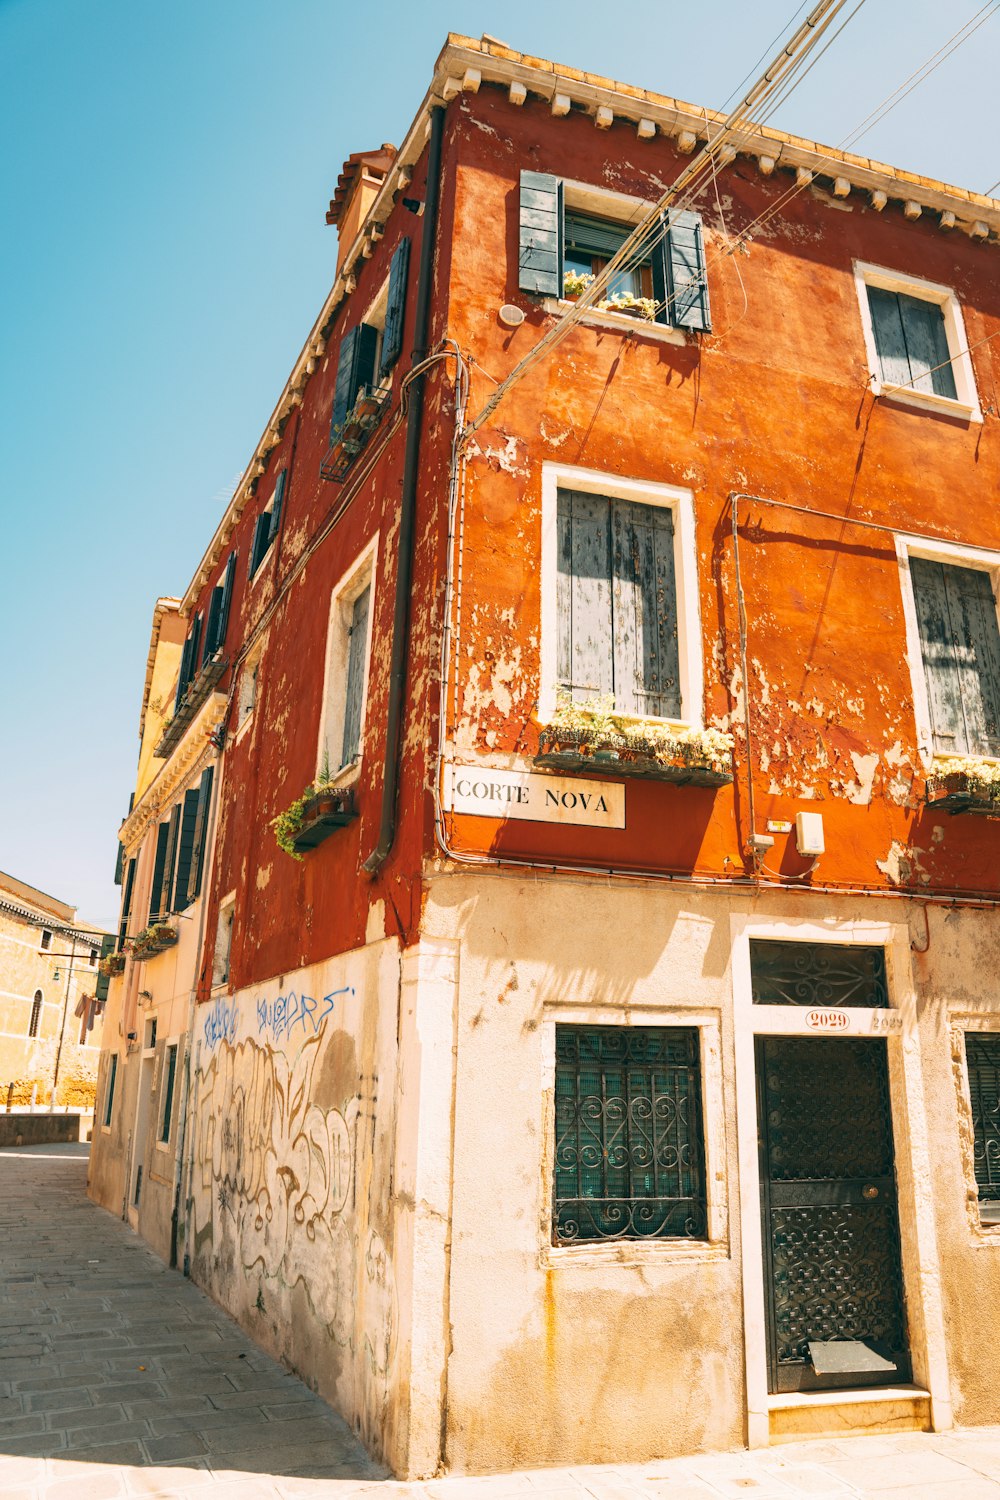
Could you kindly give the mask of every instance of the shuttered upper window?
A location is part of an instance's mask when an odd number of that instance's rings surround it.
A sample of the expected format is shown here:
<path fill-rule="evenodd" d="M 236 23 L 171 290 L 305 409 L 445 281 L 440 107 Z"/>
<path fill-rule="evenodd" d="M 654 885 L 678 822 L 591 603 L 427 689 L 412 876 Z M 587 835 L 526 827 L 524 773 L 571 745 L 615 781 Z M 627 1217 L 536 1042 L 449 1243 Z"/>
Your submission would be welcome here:
<path fill-rule="evenodd" d="M 287 475 L 287 468 L 277 476 L 274 492 L 268 504 L 259 515 L 256 522 L 251 545 L 249 561 L 249 578 L 254 579 L 279 532 Z"/>
<path fill-rule="evenodd" d="M 881 268 L 859 263 L 855 268 L 873 392 L 913 404 L 947 409 L 980 420 L 974 376 L 959 303 L 949 288 Z"/>
<path fill-rule="evenodd" d="M 524 291 L 559 297 L 601 272 L 632 231 L 642 215 L 642 204 L 622 211 L 622 217 L 590 211 L 590 202 L 614 201 L 615 197 L 569 186 L 550 174 L 522 171 L 520 179 L 518 287 Z M 601 300 L 628 304 L 643 303 L 642 312 L 661 324 L 698 331 L 711 331 L 709 296 L 701 216 L 690 211 L 674 209 L 661 215 L 660 227 L 646 235 L 626 266 L 616 274 Z M 586 197 L 587 207 L 578 206 L 577 199 Z"/>
<path fill-rule="evenodd" d="M 933 752 L 940 755 L 1000 757 L 1000 636 L 992 575 L 984 569 L 960 566 L 911 555 L 909 562 Z"/>
<path fill-rule="evenodd" d="M 374 573 L 374 546 L 370 546 L 333 593 L 328 634 L 327 660 L 319 750 L 319 771 L 321 776 L 335 776 L 355 766 L 361 760 L 371 630 L 372 584 Z"/>
<path fill-rule="evenodd" d="M 576 703 L 612 695 L 617 712 L 643 717 L 681 718 L 677 629 L 677 595 L 674 565 L 673 515 L 670 508 L 640 503 L 561 488 L 558 493 L 557 686 Z"/>

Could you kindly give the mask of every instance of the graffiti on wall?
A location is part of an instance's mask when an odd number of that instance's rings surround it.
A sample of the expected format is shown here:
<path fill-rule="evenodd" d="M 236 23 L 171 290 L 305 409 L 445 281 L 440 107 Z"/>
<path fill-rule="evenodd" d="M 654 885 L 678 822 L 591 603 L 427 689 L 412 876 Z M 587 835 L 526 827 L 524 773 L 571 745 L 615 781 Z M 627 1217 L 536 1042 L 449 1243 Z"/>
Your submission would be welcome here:
<path fill-rule="evenodd" d="M 385 1194 L 374 1179 L 376 1077 L 360 1073 L 353 1033 L 358 1021 L 345 1004 L 355 998 L 354 988 L 346 985 L 315 998 L 295 990 L 272 998 L 217 1001 L 205 1017 L 202 1036 L 210 1055 L 202 1061 L 198 1083 L 196 1254 L 210 1251 L 210 1277 L 222 1277 L 216 1293 L 239 1316 L 268 1311 L 273 1318 L 277 1350 L 296 1362 L 297 1321 L 305 1318 L 344 1351 L 354 1351 L 365 1368 L 368 1386 L 379 1405 L 385 1398 L 396 1342 L 396 1288 L 391 1258 L 379 1229 L 368 1221 L 371 1206 L 383 1211 Z M 307 1331 L 301 1346 L 315 1348 L 314 1336 Z"/>

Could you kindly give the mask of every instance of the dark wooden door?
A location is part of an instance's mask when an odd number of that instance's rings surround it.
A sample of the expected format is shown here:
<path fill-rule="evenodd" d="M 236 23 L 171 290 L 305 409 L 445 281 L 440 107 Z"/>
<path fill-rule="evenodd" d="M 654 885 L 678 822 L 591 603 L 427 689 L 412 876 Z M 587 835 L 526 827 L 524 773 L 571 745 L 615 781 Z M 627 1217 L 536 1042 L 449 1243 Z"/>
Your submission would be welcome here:
<path fill-rule="evenodd" d="M 771 1392 L 892 1384 L 910 1379 L 900 1255 L 891 1116 L 885 1039 L 758 1037 L 756 1044 L 763 1243 Z M 858 1340 L 892 1366 L 879 1371 L 816 1374 L 809 1343 Z"/>

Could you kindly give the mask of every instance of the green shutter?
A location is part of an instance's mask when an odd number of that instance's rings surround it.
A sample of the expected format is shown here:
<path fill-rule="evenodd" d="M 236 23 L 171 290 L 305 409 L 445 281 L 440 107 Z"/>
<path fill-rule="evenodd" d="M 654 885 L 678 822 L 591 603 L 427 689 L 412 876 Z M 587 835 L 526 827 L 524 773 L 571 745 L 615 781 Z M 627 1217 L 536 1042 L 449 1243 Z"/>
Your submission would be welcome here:
<path fill-rule="evenodd" d="M 125 876 L 120 921 L 118 943 L 119 952 L 127 934 L 128 923 L 131 912 L 136 864 L 135 857 L 129 859 Z"/>
<path fill-rule="evenodd" d="M 331 423 L 330 439 L 331 445 L 337 442 L 361 388 L 374 383 L 375 361 L 378 338 L 377 329 L 365 324 L 359 324 L 343 337 L 340 346 Z"/>
<path fill-rule="evenodd" d="M 562 294 L 563 274 L 563 184 L 556 176 L 523 170 L 520 175 L 518 269 L 519 290 L 558 297 Z"/>
<path fill-rule="evenodd" d="M 105 1126 L 110 1126 L 112 1118 L 118 1062 L 118 1053 L 111 1053 L 110 1056 L 104 1119 Z"/>
<path fill-rule="evenodd" d="M 279 530 L 288 472 L 286 467 L 278 475 L 271 507 L 269 524 L 265 552 L 275 539 Z"/>
<path fill-rule="evenodd" d="M 214 768 L 210 766 L 203 772 L 198 789 L 198 803 L 192 843 L 187 891 L 187 904 L 193 902 L 201 893 L 204 861 L 206 854 L 207 830 Z"/>
<path fill-rule="evenodd" d="M 162 891 L 169 826 L 169 822 L 162 822 L 158 825 L 156 847 L 148 917 L 148 923 L 153 923 L 161 914 Z"/>
<path fill-rule="evenodd" d="M 167 1143 L 170 1139 L 174 1090 L 178 1048 L 176 1044 L 167 1047 L 163 1067 L 166 1075 L 162 1091 L 163 1102 L 159 1137 L 160 1143 Z"/>
<path fill-rule="evenodd" d="M 109 978 L 98 971 L 95 988 L 95 997 L 98 1002 L 102 1003 L 107 1000 L 109 991 Z M 100 956 L 102 960 L 115 951 L 116 941 L 114 935 L 108 934 L 103 936 L 101 941 Z"/>
<path fill-rule="evenodd" d="M 177 686 L 175 694 L 175 712 L 179 706 L 184 694 L 187 685 L 191 652 L 191 639 L 190 634 L 186 637 L 182 650 L 182 654 L 178 674 Z"/>
<path fill-rule="evenodd" d="M 199 799 L 199 788 L 186 791 L 183 799 L 172 905 L 174 911 L 183 911 L 190 903 L 189 888 L 190 874 Z"/>
<path fill-rule="evenodd" d="M 223 601 L 224 587 L 220 584 L 214 587 L 210 598 L 202 657 L 202 666 L 206 665 L 214 655 L 216 648 L 216 642 Z"/>
<path fill-rule="evenodd" d="M 702 220 L 698 214 L 685 210 L 668 213 L 669 227 L 665 243 L 665 266 L 670 324 L 707 333 L 711 327 Z"/>
<path fill-rule="evenodd" d="M 1000 637 L 990 575 L 984 571 L 957 567 L 914 557 L 910 564 L 935 753 L 1000 756 Z"/>
<path fill-rule="evenodd" d="M 383 380 L 402 353 L 410 245 L 410 237 L 403 237 L 393 254 L 390 269 L 386 315 L 378 373 L 379 381 Z"/>
<path fill-rule="evenodd" d="M 267 539 L 270 527 L 270 515 L 266 512 L 261 512 L 256 520 L 250 551 L 248 575 L 252 579 L 256 574 L 267 548 Z"/>
<path fill-rule="evenodd" d="M 177 802 L 171 810 L 168 821 L 168 832 L 165 852 L 161 894 L 158 901 L 158 908 L 161 918 L 165 918 L 173 909 L 172 901 L 179 840 L 181 813 L 181 804 Z"/>
<path fill-rule="evenodd" d="M 221 648 L 224 644 L 227 632 L 234 583 L 236 559 L 235 551 L 230 553 L 223 579 L 223 589 L 222 606 L 218 629 L 217 648 Z"/>

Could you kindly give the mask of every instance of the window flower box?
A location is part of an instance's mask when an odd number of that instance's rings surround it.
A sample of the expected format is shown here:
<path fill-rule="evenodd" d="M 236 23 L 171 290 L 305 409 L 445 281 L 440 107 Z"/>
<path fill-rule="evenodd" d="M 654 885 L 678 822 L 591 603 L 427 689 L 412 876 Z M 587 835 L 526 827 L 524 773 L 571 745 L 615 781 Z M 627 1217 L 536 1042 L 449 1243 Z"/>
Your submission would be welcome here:
<path fill-rule="evenodd" d="M 320 783 L 306 788 L 303 794 L 287 810 L 271 821 L 279 847 L 292 858 L 301 859 L 306 851 L 315 848 L 339 828 L 344 826 L 358 816 L 353 788 L 341 788 Z"/>
<path fill-rule="evenodd" d="M 178 942 L 178 930 L 169 924 L 156 922 L 152 924 L 130 940 L 129 947 L 134 959 L 145 962 L 161 953 Z"/>
<path fill-rule="evenodd" d="M 645 724 L 616 716 L 603 707 L 570 706 L 559 709 L 552 722 L 541 730 L 539 752 L 535 758 L 536 766 L 578 775 L 609 774 L 715 788 L 732 782 L 732 736 L 716 730 L 676 729 Z"/>
<path fill-rule="evenodd" d="M 981 816 L 1000 818 L 1000 764 L 953 758 L 940 763 L 927 781 L 926 802 L 933 809 L 956 815 L 966 813 Z"/>
<path fill-rule="evenodd" d="M 126 954 L 122 952 L 114 952 L 101 959 L 98 965 L 98 971 L 101 976 L 108 979 L 122 975 L 126 965 Z"/>
<path fill-rule="evenodd" d="M 391 396 L 391 390 L 382 390 L 369 386 L 362 386 L 351 409 L 340 428 L 334 430 L 330 446 L 320 471 L 322 478 L 341 483 L 388 410 Z"/>

